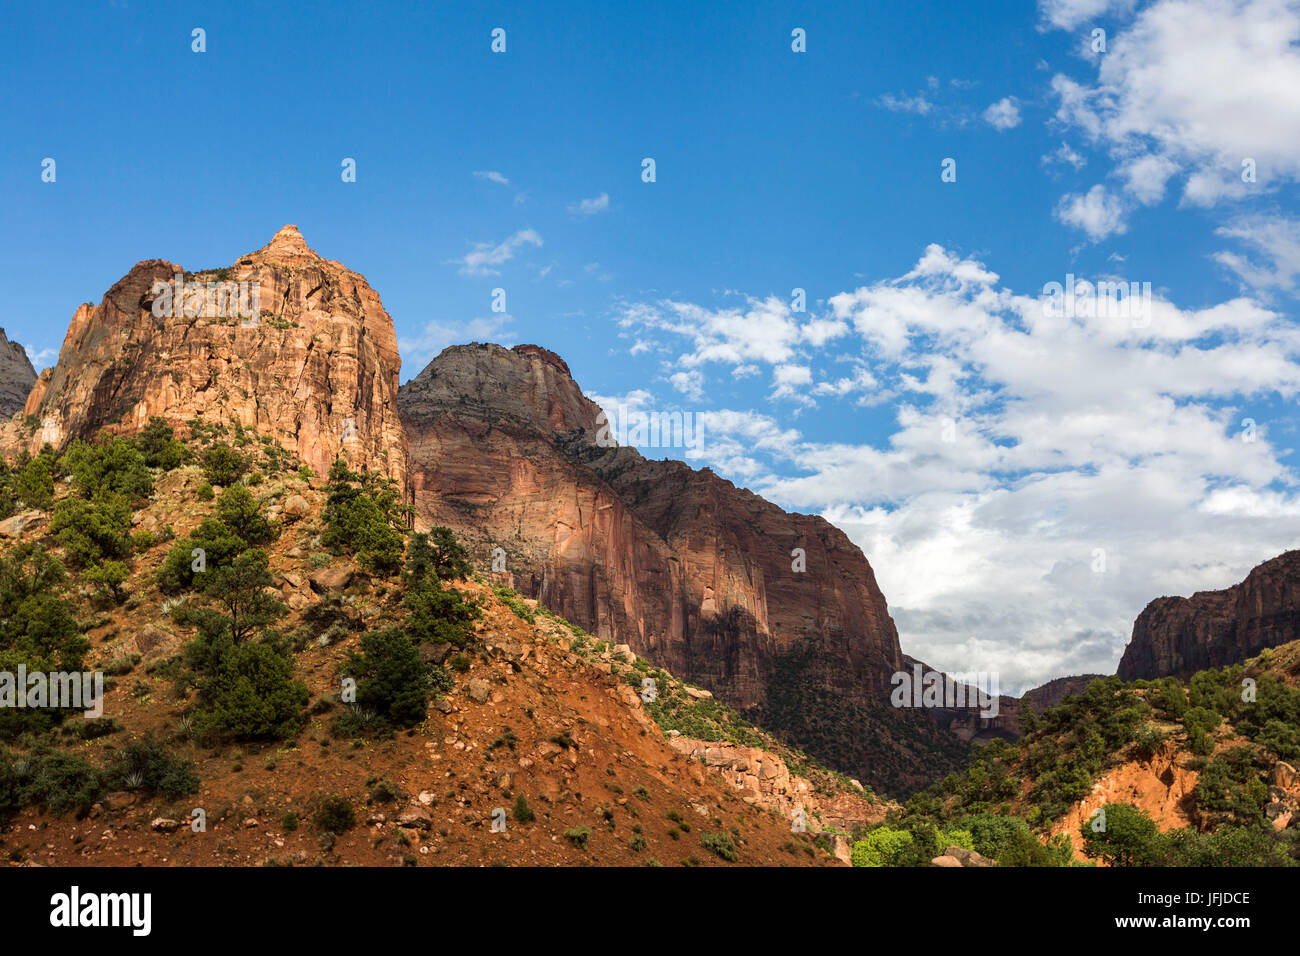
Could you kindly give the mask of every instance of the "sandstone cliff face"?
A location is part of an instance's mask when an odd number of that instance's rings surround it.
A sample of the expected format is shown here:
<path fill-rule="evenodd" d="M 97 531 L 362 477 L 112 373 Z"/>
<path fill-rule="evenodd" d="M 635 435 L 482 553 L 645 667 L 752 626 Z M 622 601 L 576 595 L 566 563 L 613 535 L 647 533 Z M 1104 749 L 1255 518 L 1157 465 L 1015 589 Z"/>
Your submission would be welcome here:
<path fill-rule="evenodd" d="M 138 430 L 155 414 L 178 422 L 193 418 L 256 427 L 323 473 L 340 453 L 355 467 L 378 469 L 404 484 L 406 471 L 405 439 L 395 406 L 400 363 L 392 320 L 363 277 L 311 251 L 295 226 L 284 226 L 265 247 L 241 258 L 228 270 L 194 274 L 164 260 L 141 261 L 96 304 L 82 304 L 74 314 L 55 367 L 44 371 L 27 397 L 23 413 L 41 420 L 33 433 L 15 419 L 0 430 L 0 449 L 9 457 L 24 447 L 34 452 L 46 441 L 60 447 L 74 437 L 89 437 L 103 427 L 122 432 Z M 257 289 L 257 304 L 243 317 L 234 303 L 218 303 L 206 284 L 220 281 L 238 284 Z M 179 296 L 154 308 L 162 293 L 156 283 L 172 283 L 176 274 L 205 286 L 203 299 Z"/>
<path fill-rule="evenodd" d="M 633 449 L 596 445 L 598 407 L 584 397 L 560 357 L 537 346 L 472 345 L 449 348 L 399 391 L 399 405 L 409 441 L 414 502 L 423 523 L 449 525 L 468 541 L 479 566 L 489 565 L 494 547 L 504 551 L 507 582 L 603 639 L 628 644 L 637 653 L 704 687 L 808 752 L 889 792 L 934 777 L 924 758 L 952 744 L 926 720 L 888 708 L 889 676 L 902 665 L 897 633 L 867 560 L 842 532 L 819 517 L 790 514 L 706 470 L 696 471 L 680 462 L 648 461 Z M 806 550 L 807 571 L 792 571 L 791 550 Z"/>
<path fill-rule="evenodd" d="M 0 328 L 0 417 L 9 417 L 22 410 L 32 386 L 36 380 L 36 373 L 22 346 L 15 342 L 9 341 L 4 330 Z"/>
<path fill-rule="evenodd" d="M 1136 619 L 1131 640 L 1120 661 L 1117 675 L 1124 680 L 1170 676 L 1184 677 L 1203 669 L 1231 664 L 1250 658 L 1263 649 L 1300 638 L 1300 551 L 1289 551 L 1254 568 L 1245 580 L 1224 590 L 1199 592 L 1190 598 L 1162 597 L 1151 602 Z"/>

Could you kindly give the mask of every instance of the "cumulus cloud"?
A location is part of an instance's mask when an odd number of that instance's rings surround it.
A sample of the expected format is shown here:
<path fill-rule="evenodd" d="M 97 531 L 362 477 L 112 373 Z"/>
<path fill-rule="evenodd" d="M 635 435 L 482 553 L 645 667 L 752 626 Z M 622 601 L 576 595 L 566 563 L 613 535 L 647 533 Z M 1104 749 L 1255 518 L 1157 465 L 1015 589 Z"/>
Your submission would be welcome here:
<path fill-rule="evenodd" d="M 498 244 L 486 243 L 477 243 L 472 250 L 461 259 L 460 274 L 470 276 L 500 275 L 497 267 L 512 259 L 519 248 L 528 245 L 539 247 L 543 245 L 541 237 L 533 229 L 521 229 Z"/>
<path fill-rule="evenodd" d="M 24 349 L 34 368 L 38 373 L 46 368 L 56 363 L 59 355 L 59 350 L 56 348 L 45 348 L 37 350 L 25 346 Z"/>
<path fill-rule="evenodd" d="M 743 323 L 745 315 L 767 315 L 776 328 L 736 362 L 773 367 L 774 394 L 783 386 L 817 395 L 865 393 L 892 395 L 893 423 L 880 437 L 866 441 L 851 419 L 814 439 L 762 413 L 708 412 L 707 463 L 786 508 L 822 513 L 861 545 L 891 606 L 905 651 L 949 671 L 998 670 L 1005 691 L 1016 692 L 1070 672 L 1113 672 L 1136 616 L 1151 598 L 1231 585 L 1257 563 L 1300 543 L 1300 483 L 1282 436 L 1300 387 L 1300 332 L 1285 317 L 1246 297 L 1191 310 L 1155 295 L 1142 323 L 1079 310 L 1057 315 L 1035 296 L 1009 291 L 986 264 L 933 244 L 905 274 L 833 295 L 825 313 L 796 324 L 770 299 L 731 314 L 677 302 L 670 313 Z M 853 373 L 836 378 L 817 375 L 819 353 L 797 331 L 818 319 L 845 329 L 832 341 L 840 359 L 857 343 Z M 684 320 L 676 331 L 696 354 L 695 331 Z M 699 340 L 701 356 L 720 345 L 716 329 Z M 1259 421 L 1254 442 L 1244 440 L 1244 417 Z"/>
<path fill-rule="evenodd" d="M 1145 7 L 1109 40 L 1107 53 L 1098 58 L 1096 82 L 1083 83 L 1058 74 L 1051 85 L 1058 102 L 1056 121 L 1075 129 L 1112 156 L 1130 194 L 1142 203 L 1159 202 L 1171 180 L 1180 182 L 1184 203 L 1207 206 L 1300 179 L 1300 5 L 1293 0 L 1160 0 Z M 1085 6 L 1100 5 L 1071 0 L 1043 5 L 1044 15 L 1059 26 L 1073 26 Z M 1255 184 L 1242 180 L 1243 161 L 1253 160 L 1259 176 Z"/>
<path fill-rule="evenodd" d="M 1016 127 L 1022 122 L 1018 104 L 1015 98 L 1008 96 L 990 105 L 983 113 L 983 119 L 999 131 L 1005 131 Z"/>
<path fill-rule="evenodd" d="M 1092 241 L 1099 241 L 1111 235 L 1124 233 L 1127 227 L 1124 220 L 1125 212 L 1123 202 L 1103 186 L 1099 184 L 1094 186 L 1085 194 L 1066 194 L 1060 201 L 1054 213 L 1061 222 L 1084 231 Z"/>
<path fill-rule="evenodd" d="M 474 176 L 500 185 L 509 185 L 509 179 L 505 177 L 502 173 L 495 171 L 476 171 L 472 172 Z"/>
<path fill-rule="evenodd" d="M 1040 0 L 1040 12 L 1045 22 L 1054 27 L 1068 30 L 1103 16 L 1123 14 L 1132 10 L 1135 0 Z"/>

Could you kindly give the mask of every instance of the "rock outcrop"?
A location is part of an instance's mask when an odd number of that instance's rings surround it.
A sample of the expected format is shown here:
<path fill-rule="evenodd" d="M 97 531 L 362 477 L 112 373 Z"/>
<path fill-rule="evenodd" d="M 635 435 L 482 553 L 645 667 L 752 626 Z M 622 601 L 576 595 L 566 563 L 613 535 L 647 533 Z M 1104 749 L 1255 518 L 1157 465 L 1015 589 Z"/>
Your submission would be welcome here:
<path fill-rule="evenodd" d="M 920 716 L 888 707 L 889 678 L 903 663 L 896 630 L 867 559 L 843 532 L 818 516 L 791 514 L 713 474 L 675 461 L 649 461 L 633 448 L 598 445 L 600 409 L 583 395 L 562 359 L 544 348 L 479 344 L 448 348 L 399 392 L 399 406 L 409 442 L 413 500 L 422 523 L 449 525 L 468 542 L 479 566 L 505 562 L 501 580 L 607 641 L 629 644 L 635 652 L 704 687 L 800 748 L 890 794 L 941 776 L 960 757 L 961 745 Z M 806 556 L 806 571 L 795 570 L 791 552 L 800 547 Z"/>
<path fill-rule="evenodd" d="M 379 297 L 362 276 L 312 251 L 294 226 L 284 226 L 265 247 L 238 259 L 230 268 L 193 273 L 162 259 L 141 261 L 95 305 L 86 302 L 75 311 L 56 365 L 40 374 L 22 409 L 37 427 L 12 419 L 0 433 L 0 450 L 9 457 L 25 447 L 35 453 L 45 441 L 61 447 L 74 437 L 90 437 L 102 428 L 131 433 L 157 415 L 177 422 L 193 419 L 254 427 L 324 474 L 335 457 L 343 454 L 353 466 L 381 470 L 403 485 L 406 472 L 405 440 L 395 405 L 400 364 L 393 324 Z"/>
<path fill-rule="evenodd" d="M 4 329 L 0 329 L 0 417 L 7 418 L 22 410 L 37 376 L 24 348 L 19 344 L 8 339 Z"/>
<path fill-rule="evenodd" d="M 1022 736 L 1021 719 L 1025 704 L 1029 703 L 1036 714 L 1059 705 L 1066 697 L 1080 693 L 1094 680 L 1104 675 L 1086 674 L 1058 678 L 1026 692 L 1018 698 L 1000 694 L 996 715 L 989 717 L 981 716 L 992 707 L 950 707 L 926 708 L 925 712 L 936 724 L 965 741 L 982 744 L 998 738 L 1013 742 Z M 921 663 L 905 655 L 906 666 Z M 974 698 L 971 688 L 965 695 L 967 701 Z M 929 670 L 928 665 L 922 664 L 923 670 Z"/>
<path fill-rule="evenodd" d="M 1118 668 L 1118 675 L 1122 680 L 1153 679 L 1168 676 L 1185 677 L 1200 670 L 1233 664 L 1250 658 L 1263 649 L 1300 638 L 1300 551 L 1289 551 L 1254 568 L 1242 582 L 1222 590 L 1198 592 L 1191 597 L 1160 597 L 1148 604 L 1136 620 L 1129 645 L 1125 649 Z"/>
<path fill-rule="evenodd" d="M 841 793 L 830 795 L 820 794 L 809 780 L 792 772 L 780 756 L 760 748 L 699 740 L 679 735 L 669 735 L 666 742 L 676 751 L 699 761 L 715 771 L 737 792 L 745 803 L 773 811 L 783 819 L 791 821 L 800 810 L 808 832 L 817 833 L 828 827 L 849 833 L 856 827 L 882 821 L 891 805 L 852 799 Z"/>

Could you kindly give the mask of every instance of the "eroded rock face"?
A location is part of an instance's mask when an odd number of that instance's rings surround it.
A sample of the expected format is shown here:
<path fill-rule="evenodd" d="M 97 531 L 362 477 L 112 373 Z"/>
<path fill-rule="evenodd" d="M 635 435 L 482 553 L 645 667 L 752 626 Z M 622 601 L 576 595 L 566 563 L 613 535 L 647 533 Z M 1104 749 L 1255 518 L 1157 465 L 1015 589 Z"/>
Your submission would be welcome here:
<path fill-rule="evenodd" d="M 75 311 L 56 366 L 41 373 L 22 410 L 41 421 L 33 433 L 15 419 L 0 432 L 0 448 L 9 457 L 25 446 L 35 453 L 45 441 L 60 447 L 74 437 L 89 437 L 103 427 L 122 432 L 136 431 L 155 415 L 179 422 L 199 417 L 207 422 L 238 423 L 269 435 L 323 475 L 335 457 L 343 453 L 354 467 L 378 469 L 404 484 L 406 471 L 405 439 L 395 406 L 400 363 L 392 320 L 363 277 L 311 250 L 295 226 L 284 226 L 263 249 L 240 258 L 227 271 L 192 274 L 165 260 L 141 261 L 95 305 L 86 302 Z M 172 283 L 179 272 L 185 282 L 248 283 L 250 312 L 254 285 L 258 292 L 256 315 L 240 316 L 238 305 L 205 300 L 199 305 L 174 295 L 169 307 L 153 308 L 161 293 L 155 283 Z"/>
<path fill-rule="evenodd" d="M 1118 675 L 1122 680 L 1151 679 L 1167 676 L 1185 677 L 1199 670 L 1237 663 L 1257 654 L 1260 650 L 1300 638 L 1300 551 L 1289 551 L 1254 568 L 1243 581 L 1224 590 L 1199 592 L 1190 598 L 1162 597 L 1151 602 L 1135 620 L 1132 636 L 1119 664 Z"/>
<path fill-rule="evenodd" d="M 37 376 L 24 348 L 16 342 L 9 341 L 4 330 L 0 328 L 0 417 L 7 418 L 22 410 Z"/>
<path fill-rule="evenodd" d="M 599 408 L 584 397 L 560 357 L 537 346 L 474 345 L 449 348 L 398 393 L 409 444 L 414 502 L 423 523 L 449 525 L 467 542 L 479 566 L 489 566 L 496 547 L 507 569 L 497 577 L 604 640 L 628 644 L 635 652 L 712 691 L 801 748 L 889 793 L 943 773 L 928 761 L 940 731 L 915 714 L 899 714 L 888 707 L 889 677 L 903 662 L 896 630 L 866 557 L 841 531 L 820 517 L 790 514 L 704 469 L 645 459 L 635 449 L 597 446 Z M 793 571 L 791 551 L 805 550 L 807 571 Z"/>
<path fill-rule="evenodd" d="M 1018 698 L 1000 694 L 996 715 L 989 717 L 981 716 L 992 708 L 979 706 L 926 708 L 925 713 L 938 725 L 965 741 L 981 744 L 988 743 L 997 738 L 1009 741 L 1018 740 L 1022 735 L 1021 720 L 1024 704 L 1029 703 L 1036 715 L 1061 704 L 1066 697 L 1082 693 L 1092 681 L 1104 675 L 1086 674 L 1058 678 L 1030 690 Z M 907 667 L 920 662 L 924 672 L 931 670 L 927 665 L 905 655 Z M 977 688 L 970 688 L 963 696 L 972 701 Z"/>

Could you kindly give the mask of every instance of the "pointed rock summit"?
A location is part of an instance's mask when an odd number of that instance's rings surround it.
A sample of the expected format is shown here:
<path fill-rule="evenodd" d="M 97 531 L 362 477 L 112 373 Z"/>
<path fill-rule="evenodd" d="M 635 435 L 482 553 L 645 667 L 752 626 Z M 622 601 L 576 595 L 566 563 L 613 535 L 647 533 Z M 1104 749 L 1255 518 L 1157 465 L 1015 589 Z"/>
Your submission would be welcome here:
<path fill-rule="evenodd" d="M 302 259 L 319 260 L 321 257 L 307 245 L 297 226 L 290 224 L 282 227 L 273 237 L 269 243 L 247 258 L 256 260 L 285 262 Z"/>
<path fill-rule="evenodd" d="M 34 432 L 20 417 L 0 428 L 0 453 L 12 458 L 24 447 L 35 454 L 46 441 L 60 448 L 74 437 L 91 437 L 102 428 L 128 433 L 142 428 L 155 415 L 180 423 L 195 419 L 250 428 L 282 445 L 323 475 L 337 456 L 346 457 L 352 466 L 381 471 L 405 485 L 406 443 L 395 405 L 400 365 L 394 326 L 379 297 L 362 276 L 311 251 L 295 226 L 286 224 L 260 251 L 241 257 L 229 268 L 196 273 L 164 260 L 141 261 L 96 304 L 82 304 L 72 318 L 55 367 L 44 372 L 26 397 L 24 414 L 40 419 Z"/>

